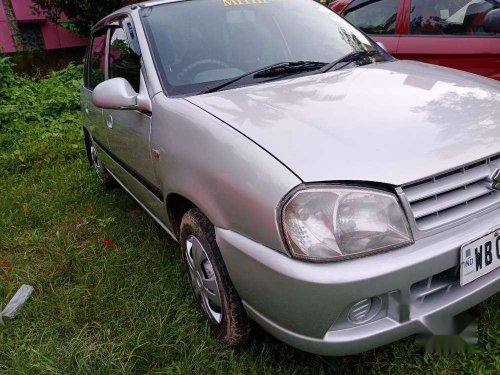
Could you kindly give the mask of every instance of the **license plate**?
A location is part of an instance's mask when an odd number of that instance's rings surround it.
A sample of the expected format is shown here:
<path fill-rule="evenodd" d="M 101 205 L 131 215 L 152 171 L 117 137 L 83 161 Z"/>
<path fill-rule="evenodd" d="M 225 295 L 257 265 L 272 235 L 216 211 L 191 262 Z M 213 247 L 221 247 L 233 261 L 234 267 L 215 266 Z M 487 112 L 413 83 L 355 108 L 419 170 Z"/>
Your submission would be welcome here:
<path fill-rule="evenodd" d="M 492 271 L 500 266 L 500 229 L 462 247 L 461 250 L 461 260 L 460 283 L 463 286 Z"/>

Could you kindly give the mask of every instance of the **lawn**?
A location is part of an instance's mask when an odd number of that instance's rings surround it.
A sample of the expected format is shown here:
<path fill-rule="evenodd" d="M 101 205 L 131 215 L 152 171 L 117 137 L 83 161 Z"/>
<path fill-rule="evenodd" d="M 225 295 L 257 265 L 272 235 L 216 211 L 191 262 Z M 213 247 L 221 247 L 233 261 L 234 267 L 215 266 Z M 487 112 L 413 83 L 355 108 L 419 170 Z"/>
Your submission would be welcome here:
<path fill-rule="evenodd" d="M 311 355 L 289 347 L 258 328 L 247 345 L 238 349 L 226 348 L 213 339 L 199 312 L 195 309 L 177 244 L 121 189 L 104 190 L 85 160 L 78 107 L 79 67 L 73 67 L 42 80 L 35 80 L 17 76 L 10 72 L 8 62 L 0 61 L 0 305 L 4 305 L 24 282 L 34 286 L 35 292 L 18 317 L 0 326 L 0 373 L 17 374 L 108 374 L 162 373 L 201 374 L 222 373 L 289 374 L 354 373 L 395 374 L 406 373 L 459 374 L 500 374 L 500 299 L 498 295 L 475 308 L 479 318 L 479 344 L 473 353 L 445 356 L 421 355 L 411 338 L 357 356 L 330 358 Z"/>

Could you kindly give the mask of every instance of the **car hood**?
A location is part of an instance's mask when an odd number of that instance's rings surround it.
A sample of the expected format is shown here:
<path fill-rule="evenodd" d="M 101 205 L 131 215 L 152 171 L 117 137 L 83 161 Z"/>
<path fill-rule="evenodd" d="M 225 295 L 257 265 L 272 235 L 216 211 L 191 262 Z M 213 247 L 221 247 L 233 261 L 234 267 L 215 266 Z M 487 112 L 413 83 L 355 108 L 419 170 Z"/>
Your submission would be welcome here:
<path fill-rule="evenodd" d="M 394 61 L 328 73 L 283 80 L 191 97 L 187 100 L 215 116 L 246 136 L 271 153 L 305 182 L 336 181 L 368 181 L 399 185 L 418 180 L 492 155 L 500 152 L 500 83 L 467 73 L 416 62 Z"/>

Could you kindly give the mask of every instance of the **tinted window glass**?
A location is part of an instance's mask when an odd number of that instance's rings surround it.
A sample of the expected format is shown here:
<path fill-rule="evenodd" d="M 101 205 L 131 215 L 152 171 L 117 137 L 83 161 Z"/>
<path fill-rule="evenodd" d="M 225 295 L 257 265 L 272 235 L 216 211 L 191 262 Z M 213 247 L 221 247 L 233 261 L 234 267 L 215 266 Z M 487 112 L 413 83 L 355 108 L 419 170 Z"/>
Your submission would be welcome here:
<path fill-rule="evenodd" d="M 111 29 L 109 56 L 109 78 L 116 78 L 118 77 L 127 79 L 137 93 L 139 91 L 140 81 L 140 58 L 130 47 L 126 33 L 122 27 L 119 27 Z"/>
<path fill-rule="evenodd" d="M 484 18 L 489 11 L 499 8 L 499 4 L 492 0 L 412 0 L 410 12 L 410 33 L 415 34 L 438 35 L 487 35 L 483 27 Z"/>
<path fill-rule="evenodd" d="M 369 34 L 395 34 L 397 12 L 399 0 L 355 0 L 346 10 L 344 14 L 345 18 L 352 23 L 364 31 Z"/>
<path fill-rule="evenodd" d="M 105 80 L 105 62 L 106 38 L 107 34 L 105 32 L 94 36 L 92 43 L 91 52 L 89 57 L 90 59 L 89 68 L 88 83 L 88 87 L 93 90 L 97 85 Z"/>
<path fill-rule="evenodd" d="M 374 50 L 372 42 L 331 10 L 311 0 L 254 0 L 250 1 L 216 0 L 198 0 L 194 1 L 173 2 L 146 8 L 141 12 L 152 47 L 162 81 L 170 95 L 187 94 L 203 91 L 215 83 L 242 75 L 281 62 L 305 60 L 325 63 L 334 61 L 355 50 Z"/>

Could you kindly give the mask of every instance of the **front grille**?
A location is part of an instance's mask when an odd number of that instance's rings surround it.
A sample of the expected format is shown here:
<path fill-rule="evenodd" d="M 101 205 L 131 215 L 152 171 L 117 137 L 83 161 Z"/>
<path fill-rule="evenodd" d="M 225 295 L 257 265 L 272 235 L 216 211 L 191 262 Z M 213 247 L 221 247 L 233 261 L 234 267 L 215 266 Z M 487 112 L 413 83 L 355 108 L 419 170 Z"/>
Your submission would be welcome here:
<path fill-rule="evenodd" d="M 500 204 L 500 191 L 493 190 L 491 177 L 496 169 L 500 168 L 500 155 L 463 167 L 447 173 L 435 176 L 420 182 L 401 187 L 407 198 L 418 229 L 424 231 L 436 228 L 469 216 Z"/>
<path fill-rule="evenodd" d="M 438 297 L 449 292 L 454 286 L 459 284 L 459 267 L 454 267 L 447 270 L 420 281 L 412 285 L 410 289 L 412 300 L 421 303 L 423 303 L 430 299 Z"/>

